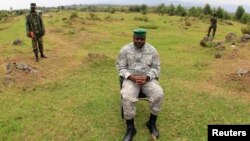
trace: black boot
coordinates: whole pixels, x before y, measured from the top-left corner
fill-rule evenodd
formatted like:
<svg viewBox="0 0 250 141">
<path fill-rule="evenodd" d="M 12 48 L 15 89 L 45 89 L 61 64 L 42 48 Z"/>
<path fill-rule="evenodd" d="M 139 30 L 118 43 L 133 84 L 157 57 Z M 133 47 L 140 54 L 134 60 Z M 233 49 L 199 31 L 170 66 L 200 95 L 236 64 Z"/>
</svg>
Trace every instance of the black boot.
<svg viewBox="0 0 250 141">
<path fill-rule="evenodd" d="M 35 62 L 39 62 L 39 59 L 38 54 L 35 54 Z"/>
<path fill-rule="evenodd" d="M 151 134 L 155 136 L 157 138 L 159 138 L 159 132 L 156 126 L 156 124 L 157 116 L 152 114 L 151 113 L 149 121 L 146 123 L 146 125 L 148 128 Z"/>
<path fill-rule="evenodd" d="M 43 53 L 42 51 L 41 54 L 41 58 L 47 58 Z"/>
<path fill-rule="evenodd" d="M 132 141 L 133 137 L 136 133 L 136 130 L 134 126 L 134 119 L 130 119 L 132 120 L 126 120 L 127 127 L 127 131 L 123 139 L 123 141 Z"/>
</svg>

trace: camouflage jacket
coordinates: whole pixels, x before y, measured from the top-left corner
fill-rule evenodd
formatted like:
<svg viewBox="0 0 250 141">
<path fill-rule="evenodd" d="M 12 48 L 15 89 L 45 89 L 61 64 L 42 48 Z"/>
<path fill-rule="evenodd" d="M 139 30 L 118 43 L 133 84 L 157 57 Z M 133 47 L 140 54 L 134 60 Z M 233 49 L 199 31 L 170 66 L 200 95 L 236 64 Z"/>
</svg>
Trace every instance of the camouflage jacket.
<svg viewBox="0 0 250 141">
<path fill-rule="evenodd" d="M 134 43 L 129 43 L 131 44 L 126 45 L 121 49 L 117 59 L 116 67 L 119 72 L 119 75 L 127 79 L 129 75 L 134 74 L 144 74 L 149 76 L 151 80 L 159 77 L 160 69 L 160 63 L 159 56 L 156 49 L 151 45 L 147 43 L 145 43 L 144 47 L 141 48 L 141 49 L 134 46 Z"/>
<path fill-rule="evenodd" d="M 36 36 L 43 36 L 45 34 L 45 30 L 42 18 L 40 13 L 36 12 L 34 13 L 29 13 L 26 17 L 26 30 L 27 34 L 30 32 L 34 32 Z"/>
<path fill-rule="evenodd" d="M 213 17 L 213 18 L 210 19 L 211 25 L 211 26 L 216 27 L 217 27 L 217 19 Z"/>
</svg>

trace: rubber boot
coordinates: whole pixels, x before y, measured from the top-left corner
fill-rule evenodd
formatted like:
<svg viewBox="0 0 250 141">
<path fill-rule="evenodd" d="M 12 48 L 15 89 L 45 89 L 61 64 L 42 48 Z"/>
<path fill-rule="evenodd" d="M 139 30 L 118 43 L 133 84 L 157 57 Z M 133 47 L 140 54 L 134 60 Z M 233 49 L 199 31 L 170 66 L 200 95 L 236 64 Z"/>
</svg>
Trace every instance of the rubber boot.
<svg viewBox="0 0 250 141">
<path fill-rule="evenodd" d="M 39 62 L 39 59 L 38 54 L 35 54 L 35 62 Z"/>
<path fill-rule="evenodd" d="M 132 120 L 126 120 L 127 127 L 127 131 L 123 139 L 123 141 L 132 141 L 133 140 L 133 136 L 136 134 L 136 130 L 134 126 L 134 119 L 130 119 Z"/>
<path fill-rule="evenodd" d="M 146 125 L 148 128 L 150 132 L 150 134 L 154 136 L 158 139 L 159 137 L 159 132 L 156 126 L 156 124 L 157 116 L 152 114 L 151 113 L 150 118 L 146 124 Z"/>
</svg>

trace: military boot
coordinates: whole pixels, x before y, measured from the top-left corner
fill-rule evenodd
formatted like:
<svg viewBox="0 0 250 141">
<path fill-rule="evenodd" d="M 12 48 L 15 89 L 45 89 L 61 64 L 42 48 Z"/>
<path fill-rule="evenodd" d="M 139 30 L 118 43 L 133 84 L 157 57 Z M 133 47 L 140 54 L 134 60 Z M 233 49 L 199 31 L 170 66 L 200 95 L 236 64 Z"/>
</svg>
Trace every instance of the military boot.
<svg viewBox="0 0 250 141">
<path fill-rule="evenodd" d="M 35 62 L 39 62 L 39 59 L 38 54 L 35 54 Z"/>
<path fill-rule="evenodd" d="M 157 116 L 152 114 L 151 113 L 150 118 L 146 124 L 146 126 L 147 126 L 149 130 L 151 135 L 156 136 L 154 137 L 159 138 L 159 132 L 156 126 L 156 124 Z"/>
<path fill-rule="evenodd" d="M 43 53 L 42 51 L 41 54 L 41 58 L 47 58 Z"/>
<path fill-rule="evenodd" d="M 126 120 L 127 127 L 127 131 L 123 139 L 123 141 L 132 141 L 133 137 L 136 133 L 136 130 L 134 126 L 134 119 L 130 119 L 132 120 Z"/>
</svg>

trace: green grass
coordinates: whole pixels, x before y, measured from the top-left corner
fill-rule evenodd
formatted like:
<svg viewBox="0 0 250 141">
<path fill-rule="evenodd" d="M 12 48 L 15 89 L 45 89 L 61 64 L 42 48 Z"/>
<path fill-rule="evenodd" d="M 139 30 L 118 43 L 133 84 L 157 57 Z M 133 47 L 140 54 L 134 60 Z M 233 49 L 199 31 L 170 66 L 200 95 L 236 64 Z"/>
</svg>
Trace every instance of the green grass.
<svg viewBox="0 0 250 141">
<path fill-rule="evenodd" d="M 0 35 L 6 34 L 0 38 L 0 51 L 2 55 L 0 59 L 3 64 L 0 72 L 4 73 L 4 62 L 6 58 L 23 60 L 37 67 L 42 77 L 32 83 L 24 82 L 18 79 L 10 86 L 0 85 L 0 140 L 69 140 L 100 141 L 122 140 L 126 128 L 125 123 L 120 117 L 120 99 L 118 77 L 115 65 L 117 55 L 122 46 L 132 41 L 132 30 L 138 26 L 156 25 L 158 29 L 148 29 L 147 41 L 156 47 L 160 55 L 161 61 L 161 73 L 159 81 L 164 91 L 165 97 L 157 124 L 161 134 L 159 141 L 199 141 L 207 139 L 207 124 L 246 124 L 250 122 L 248 116 L 250 114 L 249 101 L 231 93 L 227 88 L 216 85 L 210 80 L 213 75 L 214 52 L 213 48 L 205 49 L 199 46 L 199 42 L 207 32 L 208 24 L 196 19 L 188 29 L 184 30 L 185 22 L 179 22 L 181 17 L 160 16 L 153 14 L 148 14 L 149 22 L 133 21 L 134 17 L 140 17 L 142 14 L 126 13 L 109 14 L 105 13 L 96 13 L 102 20 L 107 16 L 117 19 L 124 18 L 124 20 L 106 21 L 86 21 L 88 13 L 78 12 L 78 16 L 84 18 L 85 24 L 78 20 L 70 26 L 60 19 L 65 17 L 69 18 L 71 12 L 60 12 L 58 13 L 46 13 L 54 17 L 45 19 L 46 31 L 45 42 L 45 52 L 49 58 L 38 63 L 34 63 L 29 40 L 25 36 L 24 18 L 20 17 L 11 23 L 0 23 L 10 28 L 0 31 Z M 147 101 L 138 101 L 137 106 L 137 113 L 135 120 L 137 131 L 134 141 L 147 141 L 149 136 L 145 123 L 150 113 Z M 241 24 L 235 22 L 233 26 L 219 25 L 216 40 L 224 40 L 225 31 L 240 33 Z M 87 56 L 89 52 L 104 54 L 107 58 L 96 58 L 88 61 Z M 24 41 L 24 45 L 15 48 L 11 44 L 17 36 Z M 52 32 L 51 29 L 61 29 L 62 32 Z M 72 30 L 75 34 L 64 34 Z M 206 89 L 214 86 L 218 89 Z M 208 86 L 199 85 L 203 83 Z"/>
</svg>

